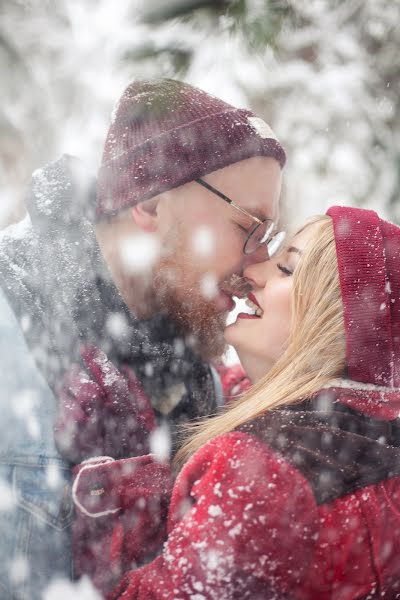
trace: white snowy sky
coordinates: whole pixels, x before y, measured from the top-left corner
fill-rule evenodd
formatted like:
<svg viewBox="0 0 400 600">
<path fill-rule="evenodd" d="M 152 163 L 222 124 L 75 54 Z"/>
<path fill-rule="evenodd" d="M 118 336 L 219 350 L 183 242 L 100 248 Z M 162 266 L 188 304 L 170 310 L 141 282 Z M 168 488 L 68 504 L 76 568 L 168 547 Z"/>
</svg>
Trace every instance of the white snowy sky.
<svg viewBox="0 0 400 600">
<path fill-rule="evenodd" d="M 299 222 L 307 215 L 324 211 L 333 203 L 351 203 L 379 209 L 383 216 L 400 219 L 400 210 L 394 201 L 399 185 L 398 95 L 392 82 L 400 34 L 392 28 L 400 18 L 400 5 L 384 0 L 337 2 L 326 0 L 286 3 L 297 8 L 296 24 L 285 22 L 276 38 L 274 50 L 268 46 L 250 49 L 245 34 L 232 31 L 232 22 L 227 14 L 214 21 L 201 12 L 185 22 L 177 19 L 157 25 L 144 25 L 138 18 L 147 5 L 143 0 L 119 0 L 117 9 L 113 0 L 99 0 L 95 8 L 90 0 L 60 0 L 56 3 L 5 2 L 1 10 L 3 38 L 10 43 L 11 50 L 0 49 L 6 82 L 0 125 L 3 129 L 1 149 L 0 226 L 15 218 L 16 207 L 20 205 L 28 176 L 33 169 L 65 152 L 80 156 L 93 170 L 97 168 L 112 108 L 125 87 L 132 79 L 165 76 L 182 78 L 236 105 L 249 106 L 269 122 L 287 149 L 286 195 L 292 221 Z M 176 73 L 171 55 L 165 50 L 172 47 L 193 53 L 187 73 Z M 265 18 L 267 1 L 248 0 L 248 21 Z M 146 48 L 159 53 L 150 59 L 137 58 Z"/>
</svg>

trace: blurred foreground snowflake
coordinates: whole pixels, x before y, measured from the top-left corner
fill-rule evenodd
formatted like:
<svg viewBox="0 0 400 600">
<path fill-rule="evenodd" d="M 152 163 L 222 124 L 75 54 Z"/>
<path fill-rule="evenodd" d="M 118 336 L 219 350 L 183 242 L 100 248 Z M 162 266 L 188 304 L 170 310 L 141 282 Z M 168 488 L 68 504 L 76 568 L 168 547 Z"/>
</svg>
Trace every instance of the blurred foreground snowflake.
<svg viewBox="0 0 400 600">
<path fill-rule="evenodd" d="M 52 581 L 46 589 L 43 595 L 43 600 L 69 600 L 72 598 L 78 598 L 81 600 L 101 600 L 101 596 L 87 577 L 84 577 L 77 582 L 71 582 L 64 579 L 56 579 Z"/>
</svg>

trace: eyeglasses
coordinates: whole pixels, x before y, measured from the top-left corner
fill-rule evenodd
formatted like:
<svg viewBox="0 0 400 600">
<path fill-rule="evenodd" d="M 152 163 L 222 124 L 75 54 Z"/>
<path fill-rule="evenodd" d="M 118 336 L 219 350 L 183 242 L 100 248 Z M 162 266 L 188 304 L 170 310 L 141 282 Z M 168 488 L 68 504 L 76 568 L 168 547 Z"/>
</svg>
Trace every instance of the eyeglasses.
<svg viewBox="0 0 400 600">
<path fill-rule="evenodd" d="M 286 236 L 286 232 L 280 232 L 274 233 L 276 226 L 273 220 L 267 218 L 263 221 L 252 215 L 248 211 L 237 205 L 234 201 L 202 179 L 200 178 L 195 180 L 199 184 L 226 202 L 235 209 L 252 220 L 255 224 L 250 230 L 243 246 L 243 253 L 247 255 L 253 253 L 261 246 L 267 246 L 268 256 L 271 257 L 278 250 Z"/>
</svg>

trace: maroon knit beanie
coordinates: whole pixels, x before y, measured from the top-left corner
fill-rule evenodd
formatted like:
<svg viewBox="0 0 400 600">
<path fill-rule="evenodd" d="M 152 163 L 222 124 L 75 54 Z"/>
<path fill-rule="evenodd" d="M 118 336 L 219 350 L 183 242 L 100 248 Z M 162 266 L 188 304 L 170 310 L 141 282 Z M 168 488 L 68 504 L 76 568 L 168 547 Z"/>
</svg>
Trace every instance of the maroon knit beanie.
<svg viewBox="0 0 400 600">
<path fill-rule="evenodd" d="M 339 273 L 343 303 L 346 335 L 348 376 L 354 380 L 383 386 L 400 387 L 400 228 L 380 218 L 374 211 L 355 208 L 334 206 L 326 212 L 333 220 Z"/>
<path fill-rule="evenodd" d="M 165 191 L 179 186 L 234 163 L 255 156 L 273 156 L 283 168 L 285 161 L 285 152 L 268 125 L 249 110 L 238 109 L 188 84 L 172 80 L 158 80 L 147 82 L 135 82 L 128 86 L 117 106 L 107 137 L 98 178 L 96 214 L 98 218 L 109 216 Z"/>
</svg>

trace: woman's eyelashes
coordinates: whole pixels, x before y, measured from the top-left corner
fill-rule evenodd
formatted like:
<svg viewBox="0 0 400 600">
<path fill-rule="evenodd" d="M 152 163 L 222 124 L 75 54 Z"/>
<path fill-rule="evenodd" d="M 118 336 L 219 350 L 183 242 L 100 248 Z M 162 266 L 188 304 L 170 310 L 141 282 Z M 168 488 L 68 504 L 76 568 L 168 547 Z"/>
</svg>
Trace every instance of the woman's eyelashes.
<svg viewBox="0 0 400 600">
<path fill-rule="evenodd" d="M 277 263 L 277 265 L 278 269 L 286 275 L 290 276 L 293 275 L 293 270 L 290 269 L 280 263 Z"/>
</svg>

